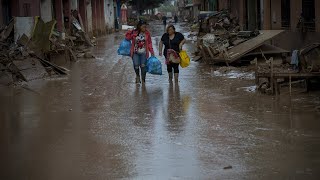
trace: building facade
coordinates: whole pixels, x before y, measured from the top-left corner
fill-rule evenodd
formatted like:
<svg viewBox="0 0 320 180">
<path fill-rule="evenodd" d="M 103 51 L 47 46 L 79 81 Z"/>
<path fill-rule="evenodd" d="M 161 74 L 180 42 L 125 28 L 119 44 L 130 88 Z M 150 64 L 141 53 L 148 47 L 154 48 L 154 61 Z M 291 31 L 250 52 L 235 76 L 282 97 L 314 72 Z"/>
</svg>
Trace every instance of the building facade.
<svg viewBox="0 0 320 180">
<path fill-rule="evenodd" d="M 287 30 L 276 38 L 273 43 L 278 46 L 289 50 L 298 49 L 314 42 L 320 42 L 320 0 L 193 0 L 192 2 L 189 0 L 185 0 L 184 8 L 180 7 L 180 9 L 190 9 L 191 5 L 193 10 L 189 12 L 189 17 L 196 19 L 200 11 L 212 11 L 229 10 L 231 16 L 238 18 L 242 30 L 254 30 L 258 29 L 269 30 Z"/>
<path fill-rule="evenodd" d="M 70 30 L 71 26 L 72 15 L 76 16 L 80 20 L 83 25 L 86 32 L 93 36 L 101 35 L 111 31 L 115 28 L 114 24 L 116 13 L 116 4 L 120 2 L 119 0 L 0 0 L 0 25 L 8 24 L 13 17 L 28 17 L 39 16 L 46 22 L 53 20 L 53 19 L 57 21 L 56 29 L 61 32 Z"/>
<path fill-rule="evenodd" d="M 244 30 L 253 30 L 257 29 L 272 30 L 286 30 L 286 32 L 282 34 L 273 41 L 278 46 L 289 50 L 298 49 L 314 42 L 320 42 L 320 1 L 316 0 L 231 0 L 229 6 L 230 11 L 232 15 L 239 17 L 240 24 Z"/>
</svg>

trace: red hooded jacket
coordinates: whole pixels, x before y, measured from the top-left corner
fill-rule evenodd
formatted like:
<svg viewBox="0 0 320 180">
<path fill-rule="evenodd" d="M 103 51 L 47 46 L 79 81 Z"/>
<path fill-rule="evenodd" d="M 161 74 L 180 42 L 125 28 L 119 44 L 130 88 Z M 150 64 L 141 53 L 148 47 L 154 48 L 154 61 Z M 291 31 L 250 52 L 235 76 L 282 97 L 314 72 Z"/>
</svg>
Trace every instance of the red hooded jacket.
<svg viewBox="0 0 320 180">
<path fill-rule="evenodd" d="M 132 42 L 130 53 L 131 53 L 131 57 L 133 57 L 134 52 L 135 40 L 138 35 L 138 31 L 134 30 L 131 30 L 126 33 L 126 38 L 127 40 L 131 40 Z M 149 51 L 152 54 L 154 54 L 154 52 L 152 44 L 151 35 L 149 31 L 145 31 L 146 49 L 146 58 L 149 58 Z"/>
</svg>

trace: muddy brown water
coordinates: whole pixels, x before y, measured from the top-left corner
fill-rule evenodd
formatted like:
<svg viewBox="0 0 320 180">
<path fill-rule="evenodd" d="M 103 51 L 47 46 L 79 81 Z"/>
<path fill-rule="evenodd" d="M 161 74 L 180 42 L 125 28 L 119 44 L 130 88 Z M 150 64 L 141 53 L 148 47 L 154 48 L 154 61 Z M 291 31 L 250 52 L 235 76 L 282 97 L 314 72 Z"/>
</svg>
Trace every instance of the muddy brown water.
<svg viewBox="0 0 320 180">
<path fill-rule="evenodd" d="M 8 180 L 29 179 L 35 180 L 92 179 L 297 179 L 320 179 L 320 133 L 319 92 L 297 93 L 293 96 L 285 95 L 278 97 L 267 96 L 252 92 L 247 92 L 241 87 L 248 87 L 254 84 L 253 80 L 227 78 L 214 76 L 214 67 L 192 62 L 190 67 L 181 70 L 179 85 L 168 83 L 166 74 L 162 76 L 148 75 L 146 85 L 142 86 L 134 84 L 134 74 L 131 59 L 116 55 L 117 46 L 124 36 L 118 33 L 99 39 L 94 51 L 97 59 L 82 59 L 70 66 L 70 75 L 64 78 L 33 81 L 28 84 L 29 90 L 17 87 L 1 87 L 0 120 L 0 179 Z M 159 40 L 161 25 L 153 25 L 154 42 Z M 190 41 L 186 46 L 190 52 L 193 48 L 193 45 Z"/>
</svg>

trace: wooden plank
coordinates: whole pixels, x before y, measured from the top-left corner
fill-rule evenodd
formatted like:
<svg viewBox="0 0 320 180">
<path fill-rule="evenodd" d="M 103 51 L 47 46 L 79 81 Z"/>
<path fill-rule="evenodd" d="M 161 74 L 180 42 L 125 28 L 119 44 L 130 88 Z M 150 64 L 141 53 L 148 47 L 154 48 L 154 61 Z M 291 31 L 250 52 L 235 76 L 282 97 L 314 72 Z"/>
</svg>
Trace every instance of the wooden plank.
<svg viewBox="0 0 320 180">
<path fill-rule="evenodd" d="M 248 56 L 262 55 L 261 54 L 261 50 L 265 55 L 276 54 L 289 53 L 289 51 L 283 49 L 269 44 L 264 44 L 250 52 L 243 57 Z"/>
<path fill-rule="evenodd" d="M 258 59 L 256 58 L 254 59 L 255 67 L 255 82 L 256 86 L 259 86 L 259 82 L 258 71 Z"/>
<path fill-rule="evenodd" d="M 199 47 L 201 51 L 202 58 L 203 58 L 205 62 L 208 60 L 207 56 L 204 50 L 203 46 L 200 45 Z"/>
<path fill-rule="evenodd" d="M 50 61 L 43 60 L 45 59 L 40 59 L 41 63 L 45 65 L 46 66 L 52 67 L 54 71 L 58 72 L 58 73 L 63 75 L 67 75 L 66 70 L 67 72 L 67 70 L 61 67 L 49 62 Z"/>
<path fill-rule="evenodd" d="M 29 58 L 21 61 L 13 61 L 13 65 L 17 68 L 25 81 L 29 81 L 37 79 L 42 79 L 40 78 L 48 77 L 48 73 L 39 61 L 38 59 L 33 58 Z"/>
<path fill-rule="evenodd" d="M 259 35 L 258 36 L 248 40 L 228 50 L 229 57 L 230 57 L 227 61 L 230 63 L 234 62 L 253 50 L 259 47 L 267 41 L 275 37 L 285 31 L 283 30 L 261 30 Z M 217 62 L 225 62 L 226 60 L 224 59 L 213 59 Z"/>
<path fill-rule="evenodd" d="M 273 69 L 274 71 L 273 57 L 270 58 L 271 66 L 271 70 L 270 79 L 271 91 L 272 89 L 272 94 L 274 94 L 274 73 Z"/>
<path fill-rule="evenodd" d="M 85 29 L 83 21 L 81 16 L 79 12 L 78 14 L 79 22 L 83 31 L 85 31 Z"/>
<path fill-rule="evenodd" d="M 0 40 L 2 41 L 7 39 L 10 35 L 13 30 L 14 26 L 14 21 L 12 20 L 11 19 L 10 23 L 0 35 Z"/>
<path fill-rule="evenodd" d="M 19 61 L 17 60 L 13 61 L 13 63 L 17 68 L 17 69 L 21 71 L 22 70 L 30 69 L 36 67 L 43 67 L 39 61 L 38 59 L 34 58 L 28 58 L 20 61 L 19 59 Z"/>
<path fill-rule="evenodd" d="M 8 85 L 13 83 L 14 82 L 12 73 L 11 72 L 1 71 L 0 72 L 0 84 L 3 85 Z"/>
<path fill-rule="evenodd" d="M 274 73 L 273 76 L 279 78 L 285 78 L 291 76 L 293 78 L 308 77 L 320 77 L 320 73 Z M 260 77 L 270 77 L 271 74 L 269 73 L 258 73 L 257 76 Z"/>
<path fill-rule="evenodd" d="M 214 58 L 214 56 L 209 47 L 206 47 L 207 50 L 209 54 L 212 59 Z"/>
<path fill-rule="evenodd" d="M 289 76 L 289 88 L 290 96 L 292 93 L 292 78 L 293 77 Z"/>
<path fill-rule="evenodd" d="M 228 51 L 230 55 L 231 54 L 237 53 L 239 54 L 235 56 L 231 59 L 228 60 L 232 62 L 240 58 L 244 55 L 257 48 L 263 44 L 267 41 L 273 38 L 283 32 L 285 31 L 283 30 L 262 30 L 258 36 L 247 41 L 234 47 Z"/>
</svg>

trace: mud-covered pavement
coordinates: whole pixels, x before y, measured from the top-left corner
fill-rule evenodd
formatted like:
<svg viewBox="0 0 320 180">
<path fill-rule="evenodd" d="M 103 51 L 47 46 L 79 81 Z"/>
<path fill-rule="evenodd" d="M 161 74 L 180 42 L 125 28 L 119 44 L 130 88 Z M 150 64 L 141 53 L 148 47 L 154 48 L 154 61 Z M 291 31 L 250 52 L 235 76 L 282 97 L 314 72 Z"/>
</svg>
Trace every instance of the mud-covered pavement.
<svg viewBox="0 0 320 180">
<path fill-rule="evenodd" d="M 229 78 L 224 76 L 218 77 L 214 75 L 215 68 L 193 62 L 189 68 L 181 70 L 180 83 L 171 85 L 167 82 L 167 75 L 159 76 L 148 75 L 146 86 L 136 85 L 131 59 L 117 56 L 116 51 L 123 36 L 119 33 L 99 39 L 95 51 L 96 59 L 78 61 L 70 66 L 70 77 L 30 82 L 28 88 L 1 87 L 0 122 L 0 179 L 9 180 L 30 179 L 34 180 L 107 179 L 123 178 L 128 179 L 320 179 L 320 106 L 319 93 L 303 94 L 299 93 L 294 96 L 284 95 L 280 97 L 272 97 L 246 91 L 246 87 L 251 87 L 254 83 L 252 79 Z M 159 25 L 153 25 L 154 44 L 158 41 L 163 28 Z M 190 41 L 186 46 L 191 52 L 193 46 Z"/>
</svg>

